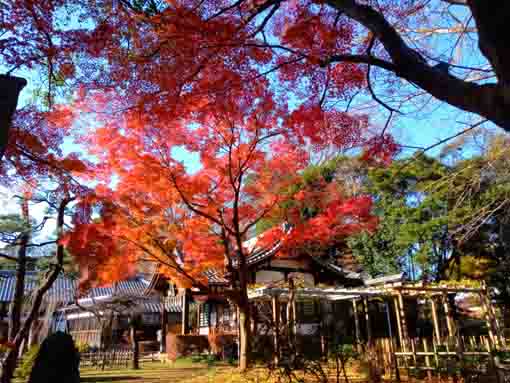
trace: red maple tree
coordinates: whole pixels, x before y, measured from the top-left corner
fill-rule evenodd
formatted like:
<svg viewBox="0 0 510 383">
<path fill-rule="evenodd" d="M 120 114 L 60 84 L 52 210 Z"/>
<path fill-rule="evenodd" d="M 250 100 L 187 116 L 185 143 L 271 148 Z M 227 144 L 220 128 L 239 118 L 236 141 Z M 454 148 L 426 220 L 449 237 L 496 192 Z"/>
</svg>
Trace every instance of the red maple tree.
<svg viewBox="0 0 510 383">
<path fill-rule="evenodd" d="M 203 273 L 206 269 L 217 268 L 229 270 L 235 300 L 240 310 L 241 368 L 246 368 L 248 347 L 247 336 L 250 321 L 247 296 L 248 280 L 246 259 L 257 249 L 244 247 L 243 243 L 259 221 L 274 214 L 285 200 L 299 200 L 299 196 L 287 191 L 295 183 L 300 171 L 311 162 L 304 143 L 314 141 L 313 148 L 352 146 L 367 125 L 352 117 L 342 116 L 344 123 L 350 120 L 349 130 L 359 129 L 357 134 L 340 139 L 339 135 L 321 134 L 326 120 L 314 123 L 312 128 L 294 117 L 284 121 L 285 112 L 275 101 L 263 80 L 252 86 L 250 91 L 215 100 L 211 105 L 190 106 L 195 109 L 184 118 L 167 120 L 163 116 L 132 110 L 126 112 L 123 119 L 111 119 L 84 140 L 91 152 L 99 161 L 96 171 L 101 184 L 95 192 L 115 207 L 98 222 L 92 222 L 89 212 L 85 222 L 76 225 L 76 231 L 69 239 L 69 248 L 82 263 L 104 261 L 106 265 L 129 264 L 114 255 L 130 258 L 150 257 L 160 262 L 170 275 L 185 284 L 207 282 Z M 326 189 L 318 199 L 323 206 L 321 213 L 307 222 L 291 222 L 295 228 L 288 246 L 313 241 L 327 243 L 334 238 L 374 226 L 370 214 L 370 200 L 364 197 L 348 199 L 334 189 Z M 188 171 L 174 151 L 181 147 L 200 158 L 198 170 Z M 114 278 L 122 268 L 107 268 L 94 275 L 95 280 Z M 123 250 L 108 251 L 109 247 L 119 248 L 120 243 Z M 115 187 L 108 187 L 114 177 Z M 182 257 L 174 253 L 177 247 Z"/>
</svg>

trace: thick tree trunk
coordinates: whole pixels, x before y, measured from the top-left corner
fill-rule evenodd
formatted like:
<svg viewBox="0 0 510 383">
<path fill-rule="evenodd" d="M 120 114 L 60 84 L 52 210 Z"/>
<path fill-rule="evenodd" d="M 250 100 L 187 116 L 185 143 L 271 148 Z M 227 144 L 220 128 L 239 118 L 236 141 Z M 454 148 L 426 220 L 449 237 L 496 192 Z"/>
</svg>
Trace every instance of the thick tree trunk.
<svg viewBox="0 0 510 383">
<path fill-rule="evenodd" d="M 240 344 L 239 351 L 239 368 L 243 371 L 247 369 L 249 365 L 249 332 L 250 322 L 249 307 L 248 303 L 243 305 L 239 305 L 239 340 Z"/>
<path fill-rule="evenodd" d="M 239 308 L 239 340 L 240 344 L 239 351 L 239 367 L 242 372 L 249 367 L 249 349 L 250 343 L 249 339 L 250 335 L 250 309 L 247 290 L 247 273 L 245 261 L 243 256 L 240 256 L 239 269 L 239 280 L 240 290 L 238 306 Z"/>
<path fill-rule="evenodd" d="M 26 84 L 26 80 L 16 77 L 4 75 L 0 75 L 0 161 L 1 161 L 7 146 L 9 137 L 9 131 L 13 114 L 17 105 L 19 94 Z"/>
</svg>

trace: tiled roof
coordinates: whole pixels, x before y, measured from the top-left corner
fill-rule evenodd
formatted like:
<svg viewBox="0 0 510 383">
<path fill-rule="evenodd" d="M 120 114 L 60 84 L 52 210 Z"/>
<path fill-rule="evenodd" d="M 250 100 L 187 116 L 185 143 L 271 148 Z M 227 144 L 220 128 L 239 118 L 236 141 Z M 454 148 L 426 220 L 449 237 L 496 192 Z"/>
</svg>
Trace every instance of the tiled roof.
<svg viewBox="0 0 510 383">
<path fill-rule="evenodd" d="M 110 296 L 115 294 L 134 295 L 143 295 L 149 284 L 149 282 L 141 278 L 135 278 L 127 280 L 120 281 L 108 286 L 100 287 L 96 287 L 89 290 L 86 296 L 82 298 L 88 298 L 102 296 Z"/>
<path fill-rule="evenodd" d="M 88 298 L 104 296 L 110 296 L 114 294 L 119 294 L 144 295 L 147 291 L 150 283 L 141 277 L 135 277 L 131 279 L 118 282 L 113 285 L 101 287 L 96 287 L 89 290 L 86 295 L 80 298 Z M 46 299 L 55 300 L 60 303 L 68 304 L 74 301 L 78 285 L 78 281 L 70 277 L 61 275 L 57 279 L 46 295 Z M 9 302 L 13 300 L 15 290 L 16 278 L 14 270 L 0 270 L 0 302 Z M 25 296 L 30 295 L 37 287 L 39 283 L 38 274 L 34 272 L 27 272 L 25 283 Z"/>
<path fill-rule="evenodd" d="M 76 281 L 67 277 L 59 276 L 46 295 L 46 299 L 55 300 L 61 303 L 68 303 L 73 301 L 77 285 Z M 14 270 L 0 271 L 0 302 L 9 302 L 13 299 L 15 291 L 16 279 Z M 25 296 L 29 295 L 37 288 L 39 281 L 36 273 L 32 272 L 27 272 L 25 280 Z"/>
<path fill-rule="evenodd" d="M 146 299 L 137 304 L 137 306 L 141 306 L 143 313 L 162 313 L 163 304 L 156 298 L 152 299 Z M 164 305 L 167 312 L 172 313 L 179 313 L 183 311 L 180 305 L 165 303 Z M 74 305 L 68 305 L 63 311 L 71 310 L 72 311 L 76 310 L 80 311 L 81 310 L 78 306 Z M 81 307 L 85 307 L 90 306 L 91 301 L 87 302 L 80 302 Z"/>
<path fill-rule="evenodd" d="M 207 277 L 209 285 L 210 284 L 214 284 L 219 285 L 228 284 L 229 281 L 222 276 L 218 270 L 212 269 L 207 269 L 209 270 L 205 270 L 203 274 Z"/>
<path fill-rule="evenodd" d="M 352 271 L 344 268 L 336 264 L 334 259 L 323 259 L 317 256 L 312 258 L 313 260 L 322 266 L 325 267 L 331 271 L 344 277 L 350 279 L 362 279 L 362 274 L 357 272 Z"/>
</svg>

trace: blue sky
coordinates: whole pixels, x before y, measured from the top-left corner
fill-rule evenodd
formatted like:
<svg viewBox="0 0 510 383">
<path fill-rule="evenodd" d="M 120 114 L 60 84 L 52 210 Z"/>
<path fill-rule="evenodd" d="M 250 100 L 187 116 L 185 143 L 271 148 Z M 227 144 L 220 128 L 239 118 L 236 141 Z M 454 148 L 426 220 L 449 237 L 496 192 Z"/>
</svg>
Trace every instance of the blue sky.
<svg viewBox="0 0 510 383">
<path fill-rule="evenodd" d="M 467 127 L 458 122 L 477 122 L 480 118 L 476 116 L 470 116 L 465 113 L 443 103 L 429 110 L 423 111 L 418 119 L 415 115 L 409 116 L 398 116 L 394 121 L 391 130 L 399 142 L 407 145 L 427 147 L 434 144 L 443 139 L 452 135 Z M 32 94 L 38 83 L 37 76 L 33 73 L 17 71 L 13 74 L 24 77 L 28 80 L 28 86 L 22 91 L 19 102 L 19 106 L 23 106 L 31 101 Z M 183 161 L 190 171 L 196 170 L 199 166 L 198 156 L 189 154 L 184 149 L 176 149 L 175 152 L 177 158 Z M 379 126 L 383 126 L 385 122 L 386 114 L 381 112 L 370 116 L 373 124 Z M 5 202 L 7 198 L 0 195 L 0 209 L 3 211 L 11 210 L 16 208 L 12 201 Z M 81 148 L 67 139 L 63 146 L 64 152 L 79 152 Z M 481 59 L 479 54 L 468 59 L 464 64 L 475 64 Z M 429 154 L 436 155 L 440 152 L 440 147 L 431 150 Z M 463 11 L 459 7 L 457 16 L 464 17 Z M 3 192 L 8 196 L 10 190 L 4 189 Z M 403 154 L 411 154 L 412 151 L 407 151 Z M 442 47 L 441 42 L 439 42 L 439 51 Z M 448 51 L 445 44 L 444 52 Z M 43 213 L 37 212 L 37 216 Z"/>
</svg>

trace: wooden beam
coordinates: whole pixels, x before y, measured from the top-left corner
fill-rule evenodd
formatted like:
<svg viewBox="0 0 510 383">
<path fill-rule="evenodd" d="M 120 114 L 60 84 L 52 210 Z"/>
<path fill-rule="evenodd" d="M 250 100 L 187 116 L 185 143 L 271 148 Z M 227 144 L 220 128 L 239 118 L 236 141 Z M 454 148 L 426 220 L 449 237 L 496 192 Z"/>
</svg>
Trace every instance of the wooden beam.
<svg viewBox="0 0 510 383">
<path fill-rule="evenodd" d="M 403 286 L 398 286 L 390 287 L 395 290 L 406 291 L 430 292 L 447 293 L 447 292 L 458 293 L 462 292 L 469 293 L 477 293 L 482 292 L 481 288 L 457 287 L 450 287 L 446 286 L 442 287 L 431 287 L 409 286 L 401 285 Z"/>
</svg>

